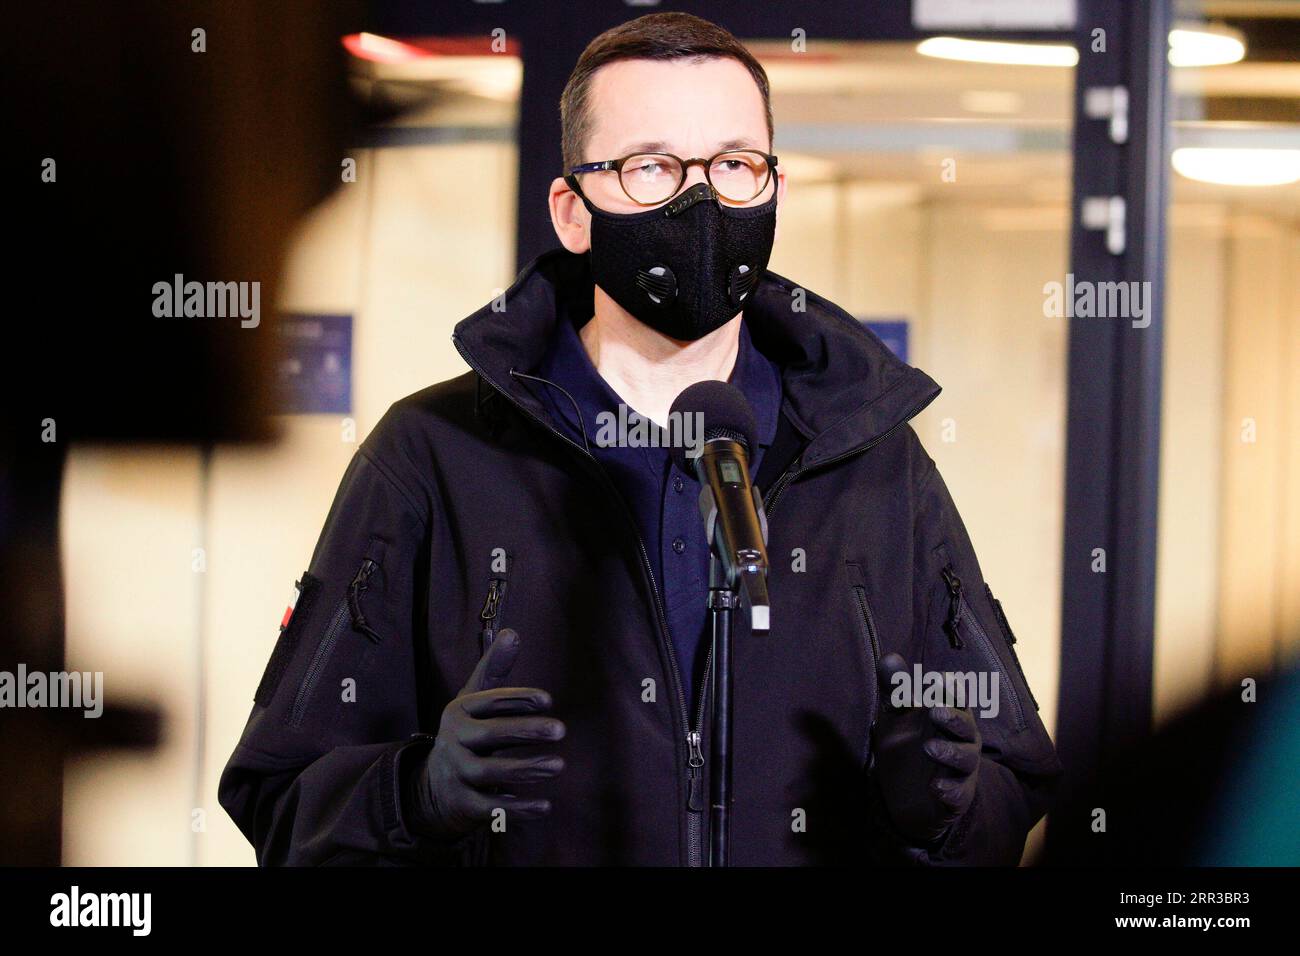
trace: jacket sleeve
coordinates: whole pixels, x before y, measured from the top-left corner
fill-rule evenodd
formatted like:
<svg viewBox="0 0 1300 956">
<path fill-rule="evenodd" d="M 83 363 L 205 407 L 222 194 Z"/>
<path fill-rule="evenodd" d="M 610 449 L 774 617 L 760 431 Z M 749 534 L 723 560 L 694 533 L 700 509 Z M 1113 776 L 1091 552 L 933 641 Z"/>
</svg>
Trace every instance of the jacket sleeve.
<svg viewBox="0 0 1300 956">
<path fill-rule="evenodd" d="M 427 554 L 428 510 L 395 471 L 363 443 L 345 471 L 306 572 L 295 585 L 298 594 L 257 689 L 249 720 L 219 780 L 218 800 L 253 845 L 260 865 L 400 865 L 456 862 L 461 848 L 431 841 L 408 828 L 402 805 L 403 782 L 432 744 L 429 736 L 420 734 L 418 672 L 424 630 L 427 572 L 421 581 L 422 555 Z"/>
<path fill-rule="evenodd" d="M 925 865 L 1017 865 L 1029 831 L 1047 810 L 1062 768 L 1014 649 L 1015 637 L 999 601 L 985 581 L 965 527 L 937 467 L 916 439 L 914 558 L 914 648 L 926 671 L 985 674 L 990 685 L 997 675 L 997 714 L 972 706 L 983 741 L 974 802 L 935 847 L 908 846 L 884 823 L 899 858 Z"/>
</svg>

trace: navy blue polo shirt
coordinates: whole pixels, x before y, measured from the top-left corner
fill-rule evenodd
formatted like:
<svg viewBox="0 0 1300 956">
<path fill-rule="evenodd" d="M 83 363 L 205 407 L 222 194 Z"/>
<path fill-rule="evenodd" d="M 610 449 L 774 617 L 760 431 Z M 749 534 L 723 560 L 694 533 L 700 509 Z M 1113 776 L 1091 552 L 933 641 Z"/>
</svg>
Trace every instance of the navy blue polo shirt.
<svg viewBox="0 0 1300 956">
<path fill-rule="evenodd" d="M 561 317 L 555 336 L 536 374 L 566 389 L 580 407 L 588 445 L 630 507 L 643 541 L 665 606 L 672 645 L 680 671 L 690 694 L 690 715 L 693 720 L 709 641 L 707 602 L 710 551 L 698 505 L 700 482 L 675 466 L 667 448 L 597 443 L 600 412 L 618 415 L 622 399 L 601 376 L 587 354 L 574 323 Z M 764 452 L 775 436 L 782 395 L 780 369 L 754 346 L 742 317 L 737 357 L 729 381 L 745 395 L 753 410 L 758 428 L 757 449 L 751 449 L 750 478 L 755 479 Z M 557 424 L 581 445 L 582 435 L 572 403 L 556 388 L 540 387 Z"/>
</svg>

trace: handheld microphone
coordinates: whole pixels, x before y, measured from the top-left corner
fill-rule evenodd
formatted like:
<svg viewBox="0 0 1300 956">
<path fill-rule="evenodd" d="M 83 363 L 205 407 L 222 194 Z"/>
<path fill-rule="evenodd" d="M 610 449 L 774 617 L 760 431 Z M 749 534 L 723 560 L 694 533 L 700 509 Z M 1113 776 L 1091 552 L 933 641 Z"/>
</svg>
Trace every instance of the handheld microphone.
<svg viewBox="0 0 1300 956">
<path fill-rule="evenodd" d="M 741 391 L 726 382 L 711 380 L 694 384 L 683 391 L 674 402 L 669 417 L 680 422 L 702 422 L 701 441 L 695 449 L 675 444 L 671 452 L 679 469 L 696 475 L 702 486 L 699 505 L 712 551 L 721 563 L 729 589 L 743 593 L 750 607 L 752 631 L 768 631 L 770 609 L 766 581 L 769 566 L 765 547 L 767 528 L 761 497 L 750 481 L 748 455 L 758 429 L 752 412 Z"/>
</svg>

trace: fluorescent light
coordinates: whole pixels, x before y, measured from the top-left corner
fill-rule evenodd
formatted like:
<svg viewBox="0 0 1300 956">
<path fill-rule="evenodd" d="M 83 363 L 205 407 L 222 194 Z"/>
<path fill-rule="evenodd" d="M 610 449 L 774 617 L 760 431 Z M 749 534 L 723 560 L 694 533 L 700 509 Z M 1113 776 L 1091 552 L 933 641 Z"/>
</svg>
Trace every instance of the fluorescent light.
<svg viewBox="0 0 1300 956">
<path fill-rule="evenodd" d="M 938 58 L 991 64 L 1072 67 L 1077 64 L 1078 57 L 1077 50 L 1071 45 L 973 40 L 953 37 L 933 37 L 919 42 L 917 52 L 923 55 Z"/>
<path fill-rule="evenodd" d="M 1178 26 L 1171 30 L 1169 36 L 1170 47 L 1168 57 L 1171 65 L 1177 67 L 1200 67 L 1222 65 L 1241 61 L 1245 55 L 1244 36 L 1238 31 L 1218 25 L 1196 25 L 1192 26 Z"/>
<path fill-rule="evenodd" d="M 411 44 L 374 34 L 363 32 L 343 37 L 343 46 L 354 56 L 360 59 L 387 64 L 405 63 L 429 57 L 427 52 Z"/>
<path fill-rule="evenodd" d="M 929 38 L 917 44 L 917 52 L 926 56 L 945 59 L 993 64 L 1074 67 L 1078 59 L 1077 50 L 1072 45 L 976 40 L 945 36 Z M 1169 62 L 1176 67 L 1203 67 L 1240 62 L 1245 56 L 1244 36 L 1238 31 L 1222 25 L 1197 25 L 1176 26 L 1169 34 Z"/>
<path fill-rule="evenodd" d="M 1188 179 L 1214 184 L 1238 186 L 1274 186 L 1300 182 L 1300 150 L 1290 149 L 1184 147 L 1173 150 L 1171 161 L 1175 170 Z"/>
</svg>

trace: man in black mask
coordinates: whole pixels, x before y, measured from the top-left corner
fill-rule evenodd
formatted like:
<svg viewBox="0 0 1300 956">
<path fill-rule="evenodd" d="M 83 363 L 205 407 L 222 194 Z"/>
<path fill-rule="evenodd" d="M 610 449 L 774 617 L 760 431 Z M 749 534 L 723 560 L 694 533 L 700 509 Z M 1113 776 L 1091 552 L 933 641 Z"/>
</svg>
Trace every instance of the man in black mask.
<svg viewBox="0 0 1300 956">
<path fill-rule="evenodd" d="M 769 515 L 771 631 L 753 634 L 740 614 L 735 635 L 733 864 L 804 864 L 870 861 L 945 864 L 1015 864 L 1061 769 L 1013 650 L 1014 636 L 982 573 L 951 496 L 908 423 L 940 390 L 832 303 L 767 270 L 786 184 L 774 146 L 768 82 L 760 63 L 724 29 L 689 15 L 661 12 L 598 36 L 581 56 L 562 98 L 564 168 L 550 189 L 551 216 L 562 247 L 531 262 L 497 303 L 459 323 L 452 339 L 472 371 L 395 403 L 350 464 L 261 684 L 249 724 L 221 779 L 221 801 L 267 863 L 703 864 L 708 840 L 708 545 L 696 502 L 701 486 L 636 424 L 666 425 L 675 396 L 699 380 L 728 380 L 746 396 L 758 426 L 749 462 Z M 931 697 L 930 673 L 986 678 L 993 700 Z"/>
</svg>

